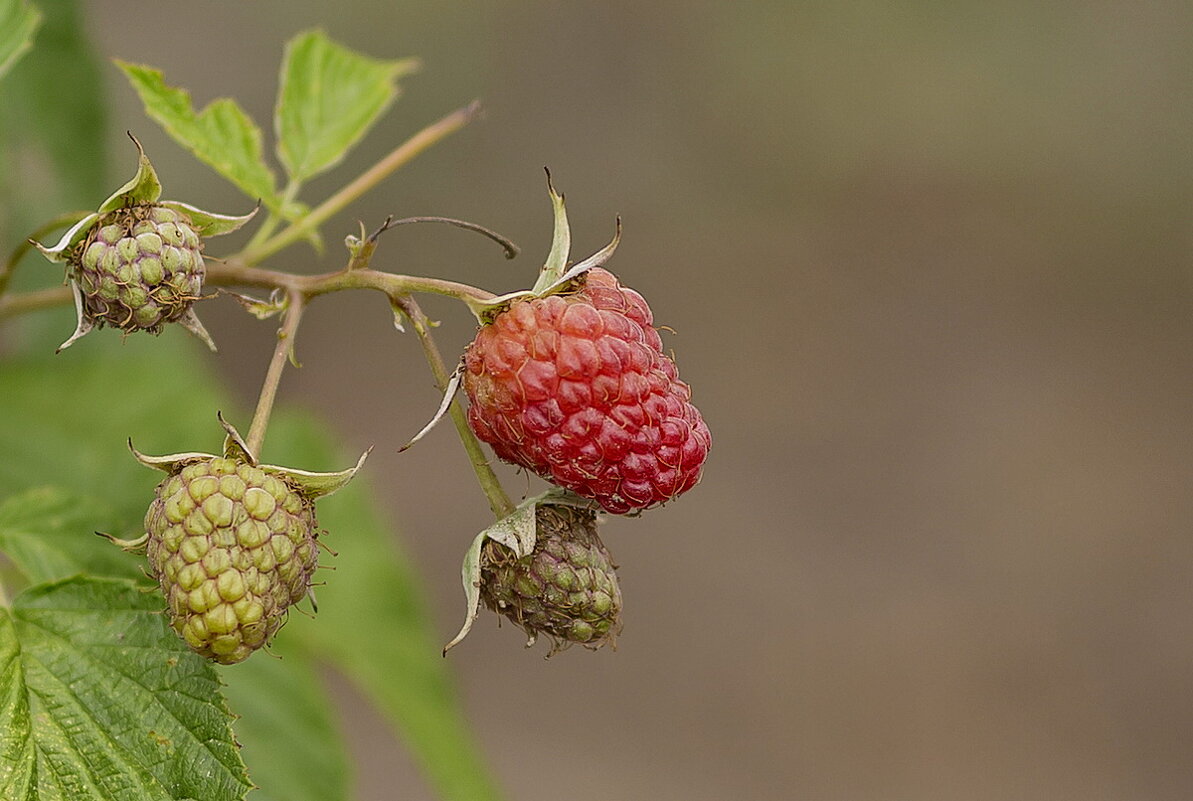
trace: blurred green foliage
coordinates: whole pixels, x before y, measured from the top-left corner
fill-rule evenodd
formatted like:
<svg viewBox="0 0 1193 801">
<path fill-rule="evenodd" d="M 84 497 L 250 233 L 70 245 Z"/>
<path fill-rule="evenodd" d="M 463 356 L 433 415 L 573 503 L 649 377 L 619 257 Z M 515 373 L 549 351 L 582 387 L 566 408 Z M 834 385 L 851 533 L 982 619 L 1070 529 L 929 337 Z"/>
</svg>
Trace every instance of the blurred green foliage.
<svg viewBox="0 0 1193 801">
<path fill-rule="evenodd" d="M 43 583 L 78 574 L 132 578 L 146 585 L 138 559 L 95 537 L 96 528 L 135 539 L 157 476 L 134 462 L 125 445 L 131 436 L 145 452 L 216 451 L 222 436 L 214 415 L 234 407 L 196 350 L 174 330 L 160 338 L 132 338 L 124 346 L 114 334 L 54 357 L 58 313 L 37 324 L 5 322 L 9 350 L 0 367 L 0 548 L 9 560 L 0 573 L 14 599 L 14 611 L 53 590 Z M 438 792 L 446 799 L 487 799 L 499 797 L 459 709 L 437 637 L 427 624 L 418 583 L 361 481 L 319 506 L 320 520 L 339 556 L 335 580 L 319 592 L 323 610 L 316 620 L 295 616 L 279 636 L 275 660 L 265 654 L 218 673 L 241 720 L 236 727 L 261 801 L 333 801 L 350 797 L 349 767 L 321 670 L 330 665 L 355 682 L 406 742 Z M 89 208 L 108 193 L 105 103 L 99 64 L 84 34 L 75 2 L 48 0 L 37 42 L 0 85 L 0 248 L 7 252 L 39 220 L 70 208 Z M 283 412 L 276 415 L 265 450 L 270 460 L 312 470 L 343 462 L 325 423 Z M 134 750 L 120 755 L 130 783 L 117 793 L 141 792 L 153 797 L 188 783 L 155 785 Z M 16 716 L 25 688 L 19 670 L 8 671 L 0 696 L 19 706 L 5 707 Z M 135 721 L 141 699 L 116 693 L 106 700 L 119 720 Z M 0 649 L 13 658 L 32 635 L 8 624 L 0 635 Z M 384 90 L 373 111 L 340 132 L 347 148 L 388 102 Z M 146 617 L 168 647 L 178 648 L 179 642 L 156 613 Z M 78 597 L 117 585 L 78 580 Z M 324 143 L 308 173 L 335 160 Z M 141 607 L 162 608 L 158 595 L 137 594 Z M 384 83 L 394 68 L 380 65 Z M 116 758 L 101 746 L 96 758 Z M 30 268 L 28 281 L 45 286 Z M 222 790 L 236 794 L 234 780 Z M 169 692 L 165 684 L 147 692 Z"/>
</svg>

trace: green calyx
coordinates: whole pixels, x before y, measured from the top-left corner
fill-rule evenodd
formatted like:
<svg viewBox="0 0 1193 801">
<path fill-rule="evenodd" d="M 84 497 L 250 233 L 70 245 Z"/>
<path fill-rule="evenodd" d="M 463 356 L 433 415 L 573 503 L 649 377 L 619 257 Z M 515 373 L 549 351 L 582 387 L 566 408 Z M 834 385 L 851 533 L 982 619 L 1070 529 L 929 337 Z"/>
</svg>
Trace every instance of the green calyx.
<svg viewBox="0 0 1193 801">
<path fill-rule="evenodd" d="M 338 472 L 314 472 L 260 463 L 236 428 L 229 423 L 219 414 L 218 419 L 226 434 L 221 457 L 245 463 L 258 468 L 264 472 L 284 478 L 309 500 L 332 494 L 347 485 L 363 465 L 371 450 L 365 451 L 353 467 Z M 197 452 L 186 452 L 154 457 L 143 454 L 134 447 L 130 438 L 128 445 L 135 458 L 143 465 L 172 474 L 191 462 L 219 458 L 212 454 Z"/>
<path fill-rule="evenodd" d="M 614 237 L 608 245 L 587 258 L 571 266 L 567 266 L 571 243 L 570 228 L 567 217 L 564 196 L 556 191 L 548 170 L 547 183 L 554 214 L 554 230 L 551 249 L 532 290 L 514 292 L 484 301 L 467 299 L 466 303 L 481 324 L 487 324 L 517 301 L 568 293 L 575 290 L 582 283 L 584 274 L 593 268 L 603 266 L 611 259 L 619 244 L 621 235 L 621 220 L 617 217 Z"/>
<path fill-rule="evenodd" d="M 88 215 L 66 231 L 54 246 L 32 243 L 52 262 L 66 262 L 78 317 L 76 331 L 58 350 L 64 349 L 96 327 L 110 325 L 128 332 L 138 330 L 158 334 L 167 322 L 178 322 L 214 349 L 213 343 L 191 307 L 199 299 L 205 272 L 202 253 L 202 238 L 236 231 L 256 214 L 256 209 L 245 216 L 217 215 L 177 201 L 161 201 L 161 182 L 138 141 L 130 135 L 140 154 L 137 175 L 101 204 L 96 212 Z"/>
</svg>

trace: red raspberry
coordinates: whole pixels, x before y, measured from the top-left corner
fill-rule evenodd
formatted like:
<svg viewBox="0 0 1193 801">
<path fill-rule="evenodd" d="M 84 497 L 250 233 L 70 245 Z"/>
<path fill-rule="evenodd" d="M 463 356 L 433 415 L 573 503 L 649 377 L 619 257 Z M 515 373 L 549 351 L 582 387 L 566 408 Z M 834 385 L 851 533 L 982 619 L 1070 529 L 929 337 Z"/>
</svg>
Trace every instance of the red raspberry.
<svg viewBox="0 0 1193 801">
<path fill-rule="evenodd" d="M 479 438 L 490 444 L 501 459 L 524 467 L 553 482 L 597 502 L 608 512 L 621 514 L 643 509 L 672 499 L 698 483 L 711 442 L 710 432 L 697 409 L 690 402 L 690 387 L 678 379 L 676 364 L 665 354 L 647 302 L 635 291 L 622 287 L 610 272 L 597 267 L 587 272 L 583 287 L 576 293 L 515 301 L 480 330 L 465 354 L 464 386 L 470 400 L 469 423 Z"/>
</svg>

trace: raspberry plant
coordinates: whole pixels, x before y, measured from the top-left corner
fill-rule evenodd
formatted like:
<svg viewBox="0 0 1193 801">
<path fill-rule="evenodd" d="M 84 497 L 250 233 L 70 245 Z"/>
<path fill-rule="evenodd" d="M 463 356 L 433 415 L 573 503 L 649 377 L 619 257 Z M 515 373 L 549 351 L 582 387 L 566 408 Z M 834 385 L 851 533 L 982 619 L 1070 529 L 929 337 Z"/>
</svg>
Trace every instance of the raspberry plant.
<svg viewBox="0 0 1193 801">
<path fill-rule="evenodd" d="M 413 158 L 476 118 L 475 103 L 430 124 L 318 203 L 298 200 L 308 180 L 334 168 L 391 104 L 416 61 L 373 60 L 312 31 L 297 35 L 285 48 L 274 124 L 283 184 L 265 159 L 262 130 L 235 101 L 223 98 L 196 112 L 188 95 L 151 67 L 116 61 L 152 120 L 249 197 L 237 214 L 208 213 L 184 200 L 163 200 L 163 180 L 135 137 L 136 174 L 92 210 L 61 213 L 10 243 L 11 255 L 0 267 L 0 319 L 22 317 L 28 342 L 0 363 L 0 795 L 7 799 L 240 799 L 259 786 L 262 799 L 347 799 L 346 761 L 315 666 L 336 666 L 378 705 L 410 744 L 442 798 L 498 797 L 459 714 L 440 653 L 462 642 L 485 605 L 551 649 L 612 645 L 623 623 L 623 601 L 614 560 L 597 530 L 604 515 L 636 514 L 672 500 L 697 484 L 712 440 L 644 299 L 608 270 L 621 233 L 603 250 L 572 265 L 565 202 L 547 179 L 555 221 L 553 244 L 532 288 L 502 295 L 450 280 L 385 270 L 381 235 L 399 225 L 438 221 L 485 235 L 516 256 L 510 241 L 476 223 L 441 217 L 388 218 L 373 231 L 349 234 L 342 267 L 317 275 L 279 269 L 276 254 L 309 244 L 322 248 L 324 224 Z M 465 624 L 441 650 L 411 589 L 414 580 L 358 487 L 321 501 L 347 485 L 364 464 L 329 472 L 305 469 L 341 461 L 318 424 L 283 412 L 270 424 L 277 391 L 308 306 L 322 295 L 349 290 L 378 291 L 389 301 L 397 326 L 417 336 L 443 400 L 427 428 L 450 415 L 494 516 L 464 552 Z M 230 406 L 181 342 L 155 336 L 177 323 L 214 350 L 220 342 L 199 321 L 197 310 L 223 293 L 260 319 L 278 318 L 278 338 L 244 437 L 223 414 Z M 74 47 L 43 56 L 31 46 L 43 18 L 26 2 L 0 0 L 0 77 L 24 55 L 28 71 L 0 83 L 0 101 L 27 103 L 48 63 L 95 75 L 68 2 L 56 5 L 44 24 Z M 476 317 L 477 334 L 454 370 L 437 347 L 416 296 L 425 292 L 457 299 Z M 502 459 L 544 477 L 554 488 L 515 504 L 501 487 L 478 436 Z M 73 358 L 47 356 L 36 315 L 74 302 Z M 72 148 L 37 142 L 62 169 L 66 194 L 88 195 L 100 173 L 80 174 Z M 96 119 L 63 111 L 55 122 L 94 142 L 104 134 Z M 250 224 L 257 226 L 243 248 L 221 253 L 207 240 Z M 166 474 L 153 489 L 136 476 L 137 462 Z M 157 458 L 133 448 L 133 439 L 177 451 Z M 24 101 L 1 93 L 25 80 Z M 209 449 L 219 421 L 223 446 Z M 268 431 L 272 464 L 261 462 Z"/>
</svg>

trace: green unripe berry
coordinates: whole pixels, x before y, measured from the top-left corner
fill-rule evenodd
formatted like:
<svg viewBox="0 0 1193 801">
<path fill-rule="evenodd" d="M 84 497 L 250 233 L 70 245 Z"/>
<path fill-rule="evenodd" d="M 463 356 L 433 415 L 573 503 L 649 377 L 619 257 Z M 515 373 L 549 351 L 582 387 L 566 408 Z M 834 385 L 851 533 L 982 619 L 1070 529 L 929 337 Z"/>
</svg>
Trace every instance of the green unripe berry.
<svg viewBox="0 0 1193 801">
<path fill-rule="evenodd" d="M 82 294 L 84 315 L 94 324 L 115 326 L 126 331 L 143 330 L 158 334 L 166 323 L 181 320 L 201 294 L 204 268 L 200 238 L 186 217 L 175 210 L 153 205 L 139 205 L 116 210 L 103 216 L 90 233 L 75 249 L 69 264 Z"/>
<path fill-rule="evenodd" d="M 238 663 L 267 642 L 284 622 L 286 609 L 306 596 L 317 563 L 316 526 L 313 503 L 285 480 L 227 458 L 211 458 L 188 463 L 160 483 L 145 518 L 149 564 L 166 597 L 172 625 L 194 651 L 223 664 Z"/>
</svg>

